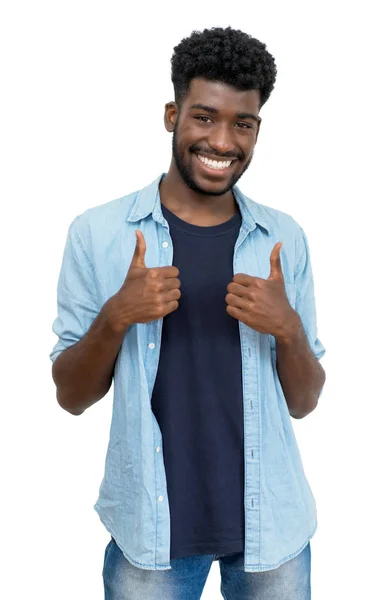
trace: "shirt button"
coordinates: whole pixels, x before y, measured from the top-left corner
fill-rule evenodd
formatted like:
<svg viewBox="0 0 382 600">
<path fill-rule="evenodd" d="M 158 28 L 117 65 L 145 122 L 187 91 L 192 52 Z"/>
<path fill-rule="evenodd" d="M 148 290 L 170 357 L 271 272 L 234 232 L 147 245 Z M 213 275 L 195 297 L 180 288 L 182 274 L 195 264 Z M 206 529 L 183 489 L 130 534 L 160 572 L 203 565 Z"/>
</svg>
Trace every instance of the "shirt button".
<svg viewBox="0 0 382 600">
<path fill-rule="evenodd" d="M 159 496 L 158 499 L 159 502 L 162 502 L 163 500 L 163 496 Z"/>
<path fill-rule="evenodd" d="M 162 245 L 163 248 L 167 248 L 169 244 L 167 243 L 169 242 L 163 242 Z"/>
<path fill-rule="evenodd" d="M 156 449 L 156 452 L 159 453 L 160 452 L 160 448 L 159 445 Z"/>
<path fill-rule="evenodd" d="M 155 348 L 155 344 L 154 343 L 151 343 L 147 346 L 151 349 L 154 349 Z"/>
</svg>

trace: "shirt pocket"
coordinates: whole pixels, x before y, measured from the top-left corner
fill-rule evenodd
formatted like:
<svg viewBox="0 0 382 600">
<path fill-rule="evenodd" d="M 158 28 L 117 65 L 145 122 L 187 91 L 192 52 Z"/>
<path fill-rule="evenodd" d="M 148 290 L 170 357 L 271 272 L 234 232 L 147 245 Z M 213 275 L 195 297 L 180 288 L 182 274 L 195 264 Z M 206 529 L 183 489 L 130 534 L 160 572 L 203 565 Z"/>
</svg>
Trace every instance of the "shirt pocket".
<svg viewBox="0 0 382 600">
<path fill-rule="evenodd" d="M 286 283 L 285 282 L 285 286 L 286 292 L 289 302 L 293 309 L 295 309 L 296 305 L 297 288 L 296 284 Z M 270 346 L 272 350 L 276 350 L 276 340 L 274 336 L 270 334 L 268 334 L 269 338 Z"/>
</svg>

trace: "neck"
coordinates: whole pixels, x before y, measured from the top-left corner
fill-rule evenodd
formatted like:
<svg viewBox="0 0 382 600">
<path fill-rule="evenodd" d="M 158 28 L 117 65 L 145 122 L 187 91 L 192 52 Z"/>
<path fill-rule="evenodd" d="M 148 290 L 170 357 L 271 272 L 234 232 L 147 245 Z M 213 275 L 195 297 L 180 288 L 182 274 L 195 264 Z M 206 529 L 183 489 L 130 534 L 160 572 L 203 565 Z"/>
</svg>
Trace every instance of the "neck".
<svg viewBox="0 0 382 600">
<path fill-rule="evenodd" d="M 176 166 L 174 159 L 172 159 L 167 175 L 162 181 L 160 185 L 160 194 L 161 202 L 170 210 L 176 214 L 185 214 L 199 216 L 231 217 L 239 210 L 236 203 L 233 192 L 231 190 L 220 196 L 212 196 L 201 194 L 189 188 L 183 180 Z"/>
</svg>

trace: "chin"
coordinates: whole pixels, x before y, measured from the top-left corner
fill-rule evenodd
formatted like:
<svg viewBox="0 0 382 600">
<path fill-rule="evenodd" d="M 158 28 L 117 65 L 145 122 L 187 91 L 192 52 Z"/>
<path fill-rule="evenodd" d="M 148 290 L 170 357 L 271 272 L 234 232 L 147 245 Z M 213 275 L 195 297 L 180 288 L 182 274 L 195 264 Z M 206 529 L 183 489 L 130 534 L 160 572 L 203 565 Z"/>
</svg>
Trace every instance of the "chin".
<svg viewBox="0 0 382 600">
<path fill-rule="evenodd" d="M 192 190 L 204 195 L 217 196 L 223 195 L 227 192 L 232 189 L 233 185 L 229 182 L 224 184 L 220 183 L 212 183 L 200 182 L 193 178 L 185 182 Z"/>
<path fill-rule="evenodd" d="M 211 186 L 211 188 L 210 189 L 204 188 L 201 193 L 204 193 L 205 195 L 216 196 L 220 196 L 225 194 L 232 189 L 233 186 L 229 185 L 229 186 L 220 187 L 215 185 L 216 186 Z"/>
</svg>

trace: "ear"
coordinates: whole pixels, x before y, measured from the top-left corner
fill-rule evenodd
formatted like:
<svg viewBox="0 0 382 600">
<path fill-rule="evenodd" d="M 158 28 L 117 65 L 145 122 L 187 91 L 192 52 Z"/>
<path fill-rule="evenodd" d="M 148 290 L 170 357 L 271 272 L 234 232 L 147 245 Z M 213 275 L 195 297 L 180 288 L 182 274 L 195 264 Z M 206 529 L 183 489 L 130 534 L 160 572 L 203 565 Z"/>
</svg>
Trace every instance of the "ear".
<svg viewBox="0 0 382 600">
<path fill-rule="evenodd" d="M 165 106 L 164 121 L 165 127 L 168 132 L 174 132 L 176 122 L 178 117 L 179 111 L 178 107 L 176 103 L 172 101 L 166 104 Z"/>
</svg>

